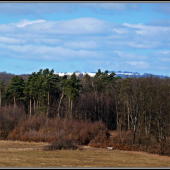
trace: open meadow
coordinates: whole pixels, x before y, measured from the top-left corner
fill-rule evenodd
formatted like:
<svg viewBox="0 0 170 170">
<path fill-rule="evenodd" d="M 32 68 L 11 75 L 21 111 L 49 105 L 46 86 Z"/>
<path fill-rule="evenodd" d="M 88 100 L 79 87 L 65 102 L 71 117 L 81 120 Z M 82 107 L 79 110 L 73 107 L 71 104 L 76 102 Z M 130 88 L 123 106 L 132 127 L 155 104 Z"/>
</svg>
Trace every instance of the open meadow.
<svg viewBox="0 0 170 170">
<path fill-rule="evenodd" d="M 0 140 L 0 167 L 170 167 L 170 157 L 166 156 L 162 156 L 154 154 L 150 154 L 142 152 L 129 151 L 111 150 L 103 148 L 93 148 L 85 145 L 78 147 L 82 149 L 72 150 L 59 150 L 49 151 L 43 150 L 43 147 L 48 145 L 48 143 L 23 142 L 17 141 L 10 141 Z"/>
</svg>

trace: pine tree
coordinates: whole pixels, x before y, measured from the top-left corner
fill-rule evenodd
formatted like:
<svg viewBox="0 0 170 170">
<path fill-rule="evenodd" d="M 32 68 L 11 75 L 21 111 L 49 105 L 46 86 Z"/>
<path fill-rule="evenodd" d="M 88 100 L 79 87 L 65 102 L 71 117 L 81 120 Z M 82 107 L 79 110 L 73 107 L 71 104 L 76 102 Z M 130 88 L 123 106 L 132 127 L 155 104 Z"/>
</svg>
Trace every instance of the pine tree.
<svg viewBox="0 0 170 170">
<path fill-rule="evenodd" d="M 59 113 L 62 100 L 64 98 L 65 94 L 66 83 L 67 81 L 68 76 L 66 75 L 62 76 L 64 77 L 60 77 L 59 88 L 61 92 L 60 101 L 59 99 L 58 113 L 58 117 L 60 120 L 60 113 Z"/>
<path fill-rule="evenodd" d="M 69 110 L 70 114 L 69 116 L 72 120 L 73 112 L 72 114 L 73 106 L 75 100 L 79 95 L 80 88 L 83 86 L 80 84 L 80 79 L 77 78 L 75 73 L 73 73 L 70 78 L 70 80 L 69 78 L 66 82 L 66 88 L 65 86 L 66 93 L 65 91 L 66 95 L 67 97 L 68 95 L 69 103 Z"/>
<path fill-rule="evenodd" d="M 37 86 L 38 77 L 36 73 L 34 71 L 31 75 L 30 74 L 28 78 L 25 82 L 25 86 L 24 90 L 25 100 L 28 100 L 29 97 L 30 108 L 29 106 L 30 110 L 30 118 L 32 114 L 32 98 L 34 102 L 34 113 L 35 111 L 35 104 L 38 93 L 37 92 L 38 87 Z"/>
<path fill-rule="evenodd" d="M 17 99 L 22 97 L 23 96 L 24 82 L 23 78 L 19 76 L 17 76 L 17 75 L 13 77 L 8 87 L 7 91 L 6 96 L 13 96 L 14 102 L 14 106 L 16 109 L 16 101 Z"/>
<path fill-rule="evenodd" d="M 49 115 L 50 99 L 50 94 L 52 91 L 53 90 L 56 88 L 56 82 L 59 81 L 59 76 L 55 74 L 54 75 L 54 71 L 52 68 L 51 72 L 48 68 L 44 70 L 43 71 L 43 76 L 42 74 L 43 78 L 43 81 L 42 86 L 44 90 L 44 95 L 46 96 L 47 93 L 47 116 Z"/>
</svg>

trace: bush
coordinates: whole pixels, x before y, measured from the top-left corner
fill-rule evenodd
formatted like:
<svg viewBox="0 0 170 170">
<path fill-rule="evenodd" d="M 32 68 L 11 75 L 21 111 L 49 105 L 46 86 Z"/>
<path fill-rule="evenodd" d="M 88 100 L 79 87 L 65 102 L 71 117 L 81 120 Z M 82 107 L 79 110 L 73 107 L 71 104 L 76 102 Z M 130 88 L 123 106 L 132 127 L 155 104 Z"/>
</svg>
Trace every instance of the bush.
<svg viewBox="0 0 170 170">
<path fill-rule="evenodd" d="M 107 132 L 100 130 L 100 131 L 96 137 L 92 140 L 90 141 L 89 146 L 94 147 L 101 148 L 99 147 L 105 148 L 109 146 L 109 136 L 108 132 Z"/>
<path fill-rule="evenodd" d="M 78 148 L 78 146 L 73 142 L 74 141 L 70 139 L 60 140 L 61 139 L 57 140 L 51 143 L 51 145 L 47 146 L 46 146 L 45 150 L 60 150 L 73 149 L 74 150 Z"/>
<path fill-rule="evenodd" d="M 8 135 L 8 139 L 11 140 L 33 141 L 36 142 L 48 142 L 50 143 L 54 141 L 59 144 L 60 142 L 62 146 L 63 149 L 63 147 L 67 148 L 66 145 L 68 146 L 70 141 L 71 145 L 72 144 L 71 140 L 72 141 L 79 145 L 87 145 L 91 142 L 90 141 L 101 135 L 100 133 L 107 138 L 108 134 L 108 130 L 106 126 L 103 122 L 99 121 L 100 122 L 90 122 L 73 120 L 63 119 L 59 120 L 56 118 L 48 118 L 42 115 L 34 115 L 30 118 L 28 118 L 24 120 L 20 119 L 14 129 Z M 66 141 L 63 144 L 62 141 Z"/>
<path fill-rule="evenodd" d="M 57 138 L 58 136 L 58 139 L 52 142 L 51 145 L 45 147 L 45 150 L 60 150 L 65 149 L 63 150 L 68 149 L 72 149 L 74 150 L 78 148 L 78 147 L 74 142 L 72 139 L 67 138 L 67 137 L 64 131 L 62 130 L 63 131 L 59 132 Z"/>
<path fill-rule="evenodd" d="M 3 140 L 7 139 L 8 135 L 13 131 L 18 122 L 20 118 L 23 118 L 23 109 L 24 111 L 23 107 L 18 107 L 18 105 L 15 109 L 14 106 L 8 105 L 10 106 L 2 106 L 0 110 L 0 139 L 4 139 Z"/>
</svg>

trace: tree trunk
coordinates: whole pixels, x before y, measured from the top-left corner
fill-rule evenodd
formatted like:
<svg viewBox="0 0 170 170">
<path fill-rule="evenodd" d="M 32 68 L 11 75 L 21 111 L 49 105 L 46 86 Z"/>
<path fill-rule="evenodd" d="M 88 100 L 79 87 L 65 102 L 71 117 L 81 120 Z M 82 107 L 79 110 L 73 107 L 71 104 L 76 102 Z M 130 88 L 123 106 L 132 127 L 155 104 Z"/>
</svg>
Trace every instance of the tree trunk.
<svg viewBox="0 0 170 170">
<path fill-rule="evenodd" d="M 169 132 L 168 130 L 167 139 L 167 153 L 169 154 L 170 153 L 169 150 Z"/>
<path fill-rule="evenodd" d="M 68 118 L 70 118 L 70 97 L 69 99 L 68 103 L 69 101 L 68 113 Z"/>
<path fill-rule="evenodd" d="M 37 100 L 36 108 L 40 107 L 39 106 L 39 101 Z"/>
<path fill-rule="evenodd" d="M 147 135 L 147 131 L 146 118 L 146 113 L 144 114 L 144 118 L 145 130 L 145 137 Z"/>
<path fill-rule="evenodd" d="M 134 143 L 134 120 L 132 116 L 132 112 L 131 114 L 132 126 L 131 125 L 132 129 L 131 127 L 132 137 L 132 146 Z"/>
<path fill-rule="evenodd" d="M 32 115 L 31 110 L 32 112 L 31 101 L 31 97 L 30 100 L 30 119 Z"/>
<path fill-rule="evenodd" d="M 135 144 L 136 132 L 136 123 L 134 123 L 134 137 L 133 138 Z"/>
<path fill-rule="evenodd" d="M 118 116 L 117 104 L 116 93 L 115 96 L 115 100 L 116 110 L 116 114 L 117 118 L 116 117 L 117 121 L 117 125 L 116 129 L 118 130 L 118 126 L 119 122 L 118 118 L 119 119 Z"/>
<path fill-rule="evenodd" d="M 95 117 L 94 118 L 96 122 L 97 119 L 97 103 L 96 90 L 95 93 Z"/>
<path fill-rule="evenodd" d="M 140 121 L 139 124 L 139 133 L 138 131 L 139 135 L 138 141 L 140 145 L 141 141 L 140 133 L 141 135 L 140 130 Z"/>
<path fill-rule="evenodd" d="M 35 114 L 36 106 L 36 102 L 34 97 L 34 112 Z"/>
<path fill-rule="evenodd" d="M 95 93 L 97 93 L 93 83 L 93 80 L 92 82 L 92 86 L 94 90 L 95 96 L 95 112 L 94 119 L 96 122 L 97 118 L 97 94 Z"/>
<path fill-rule="evenodd" d="M 104 100 L 103 96 L 104 96 L 102 91 L 101 103 L 102 107 L 102 113 L 101 117 L 103 120 L 105 113 L 104 115 L 105 110 L 104 105 Z"/>
<path fill-rule="evenodd" d="M 128 131 L 130 129 L 130 125 L 129 116 L 129 106 L 127 105 L 128 117 Z"/>
<path fill-rule="evenodd" d="M 121 137 L 122 127 L 122 116 L 121 114 L 120 126 L 120 139 L 121 141 Z"/>
<path fill-rule="evenodd" d="M 134 143 L 134 133 L 133 135 L 134 131 L 133 133 L 133 128 L 131 129 L 132 133 L 132 146 Z"/>
<path fill-rule="evenodd" d="M 2 98 L 1 93 L 1 88 L 0 91 L 0 109 L 1 107 L 1 96 Z"/>
<path fill-rule="evenodd" d="M 39 95 L 39 109 L 41 107 L 41 103 L 40 100 L 41 100 Z"/>
<path fill-rule="evenodd" d="M 63 91 L 59 102 L 58 111 L 58 117 L 60 120 L 60 114 L 59 113 L 61 102 L 64 96 L 64 91 Z"/>
<path fill-rule="evenodd" d="M 16 108 L 16 97 L 14 95 L 14 108 Z"/>
<path fill-rule="evenodd" d="M 71 99 L 71 103 L 70 112 L 70 117 L 72 120 L 72 111 L 73 105 L 73 101 Z"/>
<path fill-rule="evenodd" d="M 47 117 L 49 114 L 49 108 L 50 102 L 49 95 L 49 91 L 48 94 L 48 100 L 47 113 Z"/>
<path fill-rule="evenodd" d="M 148 131 L 149 135 L 149 139 L 150 137 L 151 125 L 151 115 L 150 113 L 149 125 Z"/>
<path fill-rule="evenodd" d="M 126 142 L 126 124 L 124 130 L 125 131 L 124 136 Z"/>
</svg>

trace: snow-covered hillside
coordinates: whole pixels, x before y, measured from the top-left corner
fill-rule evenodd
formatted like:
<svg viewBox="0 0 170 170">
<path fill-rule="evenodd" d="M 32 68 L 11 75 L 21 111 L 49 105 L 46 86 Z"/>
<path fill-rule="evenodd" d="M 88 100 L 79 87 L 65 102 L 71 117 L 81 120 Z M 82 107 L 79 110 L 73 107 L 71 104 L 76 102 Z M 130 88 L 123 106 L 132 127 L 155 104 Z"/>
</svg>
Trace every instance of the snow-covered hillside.
<svg viewBox="0 0 170 170">
<path fill-rule="evenodd" d="M 114 76 L 119 76 L 123 78 L 130 77 L 146 77 L 152 75 L 154 77 L 165 78 L 165 76 L 163 75 L 156 75 L 148 73 L 140 74 L 137 72 L 120 71 L 119 71 L 108 71 L 110 72 L 107 74 L 111 74 L 113 72 L 117 75 Z M 83 72 L 76 72 L 75 74 L 78 76 L 82 76 L 80 75 L 84 76 L 86 74 L 91 75 L 89 76 L 94 77 L 96 73 L 96 72 L 85 73 Z M 70 76 L 74 73 L 60 72 L 62 73 L 56 73 L 54 74 L 59 74 L 59 76 L 63 76 L 66 75 Z"/>
</svg>

